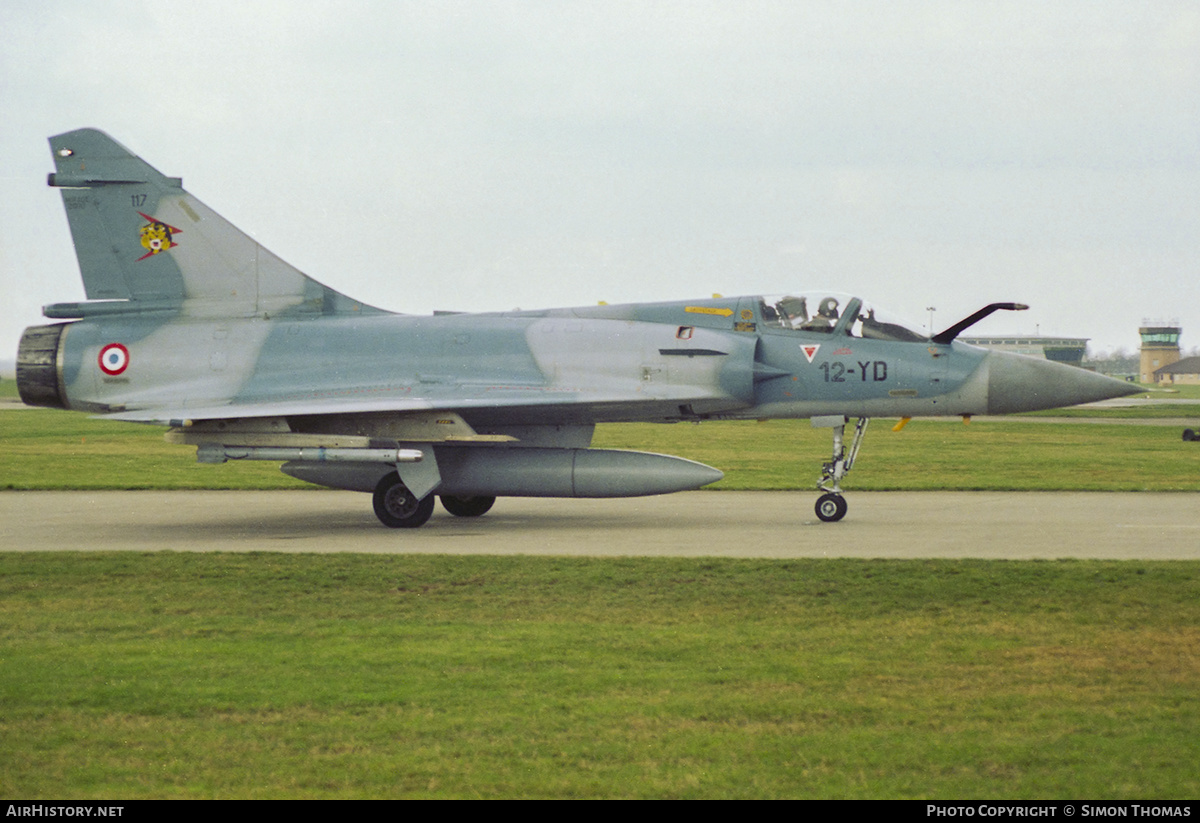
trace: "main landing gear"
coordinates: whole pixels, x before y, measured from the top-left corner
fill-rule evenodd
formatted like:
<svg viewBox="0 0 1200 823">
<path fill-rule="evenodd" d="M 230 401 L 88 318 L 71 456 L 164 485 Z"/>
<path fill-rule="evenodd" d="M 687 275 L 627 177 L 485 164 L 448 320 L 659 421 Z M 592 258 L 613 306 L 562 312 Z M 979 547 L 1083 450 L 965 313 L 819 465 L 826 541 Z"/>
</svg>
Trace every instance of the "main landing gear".
<svg viewBox="0 0 1200 823">
<path fill-rule="evenodd" d="M 373 501 L 375 514 L 383 524 L 392 528 L 417 528 L 426 523 L 431 517 L 434 507 L 435 495 L 431 494 L 418 500 L 404 484 L 396 472 L 392 472 L 381 479 L 375 488 Z M 441 495 L 440 499 L 445 510 L 456 517 L 479 517 L 491 509 L 497 499 L 492 496 L 476 496 L 470 497 Z"/>
<path fill-rule="evenodd" d="M 428 495 L 422 499 L 417 499 L 404 484 L 395 471 L 380 479 L 375 489 L 373 498 L 374 510 L 379 520 L 386 526 L 393 528 L 416 528 L 428 521 L 432 514 L 434 506 L 434 495 Z"/>
<path fill-rule="evenodd" d="M 448 513 L 457 517 L 479 517 L 491 509 L 497 499 L 493 496 L 475 496 L 469 497 L 441 495 L 440 499 L 443 506 Z"/>
<path fill-rule="evenodd" d="M 815 511 L 819 519 L 825 522 L 833 522 L 841 520 L 845 516 L 848 507 L 840 489 L 840 481 L 852 468 L 870 419 L 863 417 L 856 420 L 852 442 L 848 450 L 845 448 L 844 439 L 845 426 L 848 421 L 848 417 L 840 416 L 812 417 L 813 427 L 828 427 L 833 429 L 833 449 L 831 461 L 823 464 L 822 476 L 818 482 L 818 489 L 825 492 L 816 502 Z"/>
</svg>

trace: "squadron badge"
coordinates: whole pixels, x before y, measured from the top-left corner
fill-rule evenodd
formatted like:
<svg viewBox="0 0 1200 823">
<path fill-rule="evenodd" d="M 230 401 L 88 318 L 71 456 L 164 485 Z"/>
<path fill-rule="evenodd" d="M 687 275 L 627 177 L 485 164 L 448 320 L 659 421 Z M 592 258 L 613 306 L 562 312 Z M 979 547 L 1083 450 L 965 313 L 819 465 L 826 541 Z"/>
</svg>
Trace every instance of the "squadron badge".
<svg viewBox="0 0 1200 823">
<path fill-rule="evenodd" d="M 140 231 L 141 245 L 148 250 L 142 257 L 138 258 L 139 261 L 168 250 L 175 244 L 174 235 L 182 232 L 176 228 L 139 211 L 138 214 L 147 221 L 147 225 L 143 226 Z"/>
</svg>

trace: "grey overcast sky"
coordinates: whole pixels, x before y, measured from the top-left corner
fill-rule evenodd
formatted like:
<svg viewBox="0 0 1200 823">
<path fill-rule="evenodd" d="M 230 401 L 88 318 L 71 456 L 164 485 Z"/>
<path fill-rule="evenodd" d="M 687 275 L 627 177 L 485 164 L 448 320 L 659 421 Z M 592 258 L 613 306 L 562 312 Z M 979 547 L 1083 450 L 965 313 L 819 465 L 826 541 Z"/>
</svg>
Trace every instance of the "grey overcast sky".
<svg viewBox="0 0 1200 823">
<path fill-rule="evenodd" d="M 83 298 L 60 196 L 44 184 L 52 165 L 46 137 L 86 125 L 103 129 L 304 272 L 356 298 L 396 311 L 483 310 L 648 301 L 831 288 L 856 293 L 920 325 L 946 326 L 989 301 L 1031 303 L 1031 312 L 993 316 L 977 330 L 1091 337 L 1093 349 L 1136 348 L 1142 318 L 1178 319 L 1186 348 L 1200 344 L 1200 4 L 1167 0 L 717 2 L 386 2 L 267 0 L 3 0 L 0 18 L 0 360 L 13 360 L 21 328 L 41 322 L 40 305 Z"/>
</svg>

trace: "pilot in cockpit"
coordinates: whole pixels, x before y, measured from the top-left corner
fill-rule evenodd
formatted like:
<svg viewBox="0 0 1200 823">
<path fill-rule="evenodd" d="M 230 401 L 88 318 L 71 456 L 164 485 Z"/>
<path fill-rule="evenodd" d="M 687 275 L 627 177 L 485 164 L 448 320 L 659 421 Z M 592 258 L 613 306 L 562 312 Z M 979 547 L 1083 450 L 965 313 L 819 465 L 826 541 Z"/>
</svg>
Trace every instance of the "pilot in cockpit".
<svg viewBox="0 0 1200 823">
<path fill-rule="evenodd" d="M 821 300 L 816 316 L 801 324 L 798 328 L 809 331 L 830 331 L 839 318 L 838 299 L 831 297 L 826 297 Z"/>
</svg>

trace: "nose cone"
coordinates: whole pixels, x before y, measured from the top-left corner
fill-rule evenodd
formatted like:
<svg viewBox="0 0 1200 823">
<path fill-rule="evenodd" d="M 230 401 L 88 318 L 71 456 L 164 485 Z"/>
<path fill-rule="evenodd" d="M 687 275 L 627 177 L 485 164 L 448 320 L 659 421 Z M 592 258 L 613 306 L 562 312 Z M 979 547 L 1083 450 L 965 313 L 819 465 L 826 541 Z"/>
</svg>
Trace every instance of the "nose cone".
<svg viewBox="0 0 1200 823">
<path fill-rule="evenodd" d="M 1000 414 L 1058 408 L 1134 394 L 1145 390 L 1133 384 L 1081 369 L 1050 361 L 1005 352 L 993 351 L 987 355 L 988 375 L 988 414 Z"/>
</svg>

